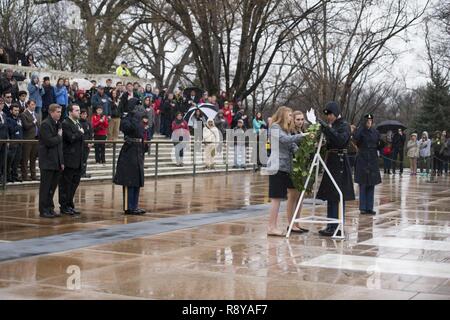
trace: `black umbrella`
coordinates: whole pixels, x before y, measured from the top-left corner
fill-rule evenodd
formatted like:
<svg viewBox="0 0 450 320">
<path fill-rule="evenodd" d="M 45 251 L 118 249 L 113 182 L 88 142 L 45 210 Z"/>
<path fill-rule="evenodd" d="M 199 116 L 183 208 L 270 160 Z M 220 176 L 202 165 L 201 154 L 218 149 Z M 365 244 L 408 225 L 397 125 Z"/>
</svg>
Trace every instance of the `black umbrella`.
<svg viewBox="0 0 450 320">
<path fill-rule="evenodd" d="M 376 128 L 380 133 L 386 133 L 389 131 L 395 131 L 399 129 L 400 129 L 404 130 L 408 128 L 400 122 L 395 120 L 387 120 L 378 124 Z"/>
<path fill-rule="evenodd" d="M 19 72 L 14 72 L 13 75 L 13 77 L 15 80 L 20 82 L 25 80 L 26 78 L 27 77 L 23 74 Z"/>
<path fill-rule="evenodd" d="M 204 92 L 205 91 L 200 88 L 196 87 L 188 87 L 183 90 L 183 96 L 188 97 L 190 96 L 191 92 L 191 91 L 195 91 L 196 96 L 197 98 L 201 98 Z"/>
</svg>

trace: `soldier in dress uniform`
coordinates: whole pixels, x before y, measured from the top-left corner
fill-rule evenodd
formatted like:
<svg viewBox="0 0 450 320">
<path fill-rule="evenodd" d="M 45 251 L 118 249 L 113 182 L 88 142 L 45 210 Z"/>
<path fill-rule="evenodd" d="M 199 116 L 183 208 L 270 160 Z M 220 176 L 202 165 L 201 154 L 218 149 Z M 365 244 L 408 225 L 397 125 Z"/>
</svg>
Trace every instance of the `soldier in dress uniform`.
<svg viewBox="0 0 450 320">
<path fill-rule="evenodd" d="M 342 192 L 344 203 L 343 202 L 344 211 L 340 214 L 345 215 L 345 200 L 346 201 L 355 199 L 351 167 L 347 154 L 347 148 L 350 142 L 351 130 L 349 124 L 342 118 L 340 108 L 337 102 L 332 101 L 327 104 L 323 112 L 327 117 L 327 123 L 319 118 L 318 121 L 321 125 L 322 129 L 327 141 L 326 150 L 327 148 L 326 164 L 331 174 Z M 339 205 L 340 197 L 331 180 L 325 172 L 317 195 L 318 199 L 327 200 L 327 218 L 339 218 Z M 335 232 L 338 224 L 332 223 L 327 225 L 327 228 L 318 232 L 323 236 L 332 236 Z M 342 235 L 340 229 L 335 236 Z"/>
<path fill-rule="evenodd" d="M 380 148 L 380 135 L 373 125 L 373 114 L 366 114 L 363 119 L 362 124 L 357 130 L 354 138 L 358 146 L 358 154 L 356 160 L 355 182 L 359 184 L 360 197 L 359 198 L 360 204 L 359 206 L 361 214 L 368 214 L 373 215 L 377 213 L 373 210 L 374 202 L 374 197 L 375 185 L 380 184 L 381 182 L 381 177 L 378 165 L 378 154 L 377 152 Z"/>
<path fill-rule="evenodd" d="M 118 160 L 117 167 L 114 179 L 114 183 L 123 186 L 123 209 L 126 215 L 141 215 L 146 213 L 146 211 L 138 208 L 140 188 L 144 186 L 144 159 L 143 128 L 141 124 L 143 114 L 136 111 L 136 105 L 129 105 L 128 111 L 121 120 L 120 129 L 124 134 L 125 142 L 121 149 Z"/>
</svg>

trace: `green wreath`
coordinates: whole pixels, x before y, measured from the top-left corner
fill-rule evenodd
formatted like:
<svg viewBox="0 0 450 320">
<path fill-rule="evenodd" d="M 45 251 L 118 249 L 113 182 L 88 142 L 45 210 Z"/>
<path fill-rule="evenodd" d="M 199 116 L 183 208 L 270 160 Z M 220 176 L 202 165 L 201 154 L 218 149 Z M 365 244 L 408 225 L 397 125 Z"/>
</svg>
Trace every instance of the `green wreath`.
<svg viewBox="0 0 450 320">
<path fill-rule="evenodd" d="M 302 139 L 293 161 L 293 171 L 291 175 L 292 180 L 296 189 L 300 192 L 304 190 L 306 180 L 310 169 L 314 154 L 316 153 L 317 144 L 320 137 L 320 124 L 314 124 L 309 126 L 306 132 L 309 135 Z M 314 184 L 314 175 L 312 175 L 305 192 L 310 193 Z M 314 134 L 312 138 L 310 134 Z"/>
</svg>

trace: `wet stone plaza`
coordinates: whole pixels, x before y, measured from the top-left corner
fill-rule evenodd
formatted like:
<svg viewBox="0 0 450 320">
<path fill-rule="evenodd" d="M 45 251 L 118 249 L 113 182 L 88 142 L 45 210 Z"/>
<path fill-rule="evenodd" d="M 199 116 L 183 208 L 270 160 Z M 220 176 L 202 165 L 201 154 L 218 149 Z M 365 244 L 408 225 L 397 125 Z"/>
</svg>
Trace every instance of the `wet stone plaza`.
<svg viewBox="0 0 450 320">
<path fill-rule="evenodd" d="M 213 174 L 199 176 L 148 180 L 141 194 L 140 207 L 149 210 L 145 216 L 123 216 L 122 211 L 122 189 L 109 182 L 97 183 L 82 183 L 76 195 L 76 205 L 82 216 L 47 219 L 39 218 L 37 187 L 11 187 L 0 194 L 0 299 L 315 299 L 450 299 L 450 177 L 437 177 L 437 183 L 429 183 L 425 177 L 412 177 L 408 174 L 383 177 L 383 184 L 376 188 L 375 204 L 376 216 L 360 215 L 357 201 L 348 202 L 345 226 L 346 240 L 340 241 L 318 236 L 319 225 L 302 225 L 311 231 L 305 234 L 293 234 L 288 238 L 267 236 L 268 210 L 268 178 L 257 173 Z M 311 215 L 312 207 L 308 198 L 302 211 L 302 216 Z M 285 229 L 288 224 L 283 204 L 279 224 Z M 316 215 L 325 216 L 326 206 L 320 204 L 315 211 Z"/>
</svg>

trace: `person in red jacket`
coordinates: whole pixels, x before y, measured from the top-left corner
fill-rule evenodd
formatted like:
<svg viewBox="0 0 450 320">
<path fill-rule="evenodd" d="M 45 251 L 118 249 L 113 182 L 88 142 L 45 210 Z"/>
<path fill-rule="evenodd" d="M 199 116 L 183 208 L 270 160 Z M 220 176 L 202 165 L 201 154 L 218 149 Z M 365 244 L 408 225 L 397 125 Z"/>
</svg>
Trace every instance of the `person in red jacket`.
<svg viewBox="0 0 450 320">
<path fill-rule="evenodd" d="M 189 134 L 189 130 L 188 123 L 183 119 L 183 115 L 181 112 L 177 112 L 175 118 L 175 119 L 172 123 L 172 139 L 174 140 L 176 160 L 176 166 L 183 167 L 183 157 L 184 155 L 183 148 L 180 149 L 175 147 L 181 142 L 179 141 L 184 141 L 189 140 L 190 135 Z"/>
<path fill-rule="evenodd" d="M 228 123 L 228 127 L 231 128 L 232 120 L 233 116 L 232 109 L 231 109 L 228 101 L 225 101 L 224 104 L 223 112 L 224 114 L 224 118 L 226 119 Z"/>
<path fill-rule="evenodd" d="M 152 106 L 154 111 L 154 133 L 156 133 L 160 134 L 161 120 L 161 97 L 159 97 L 159 91 L 160 90 L 155 90 L 158 94 L 158 95 L 154 94 L 153 98 L 153 102 Z"/>
<path fill-rule="evenodd" d="M 95 108 L 95 113 L 92 118 L 92 125 L 94 132 L 94 140 L 107 140 L 108 125 L 108 119 L 103 113 L 103 109 L 101 103 Z M 105 143 L 95 144 L 95 156 L 97 164 L 102 163 L 104 166 L 106 162 L 105 157 Z"/>
</svg>

